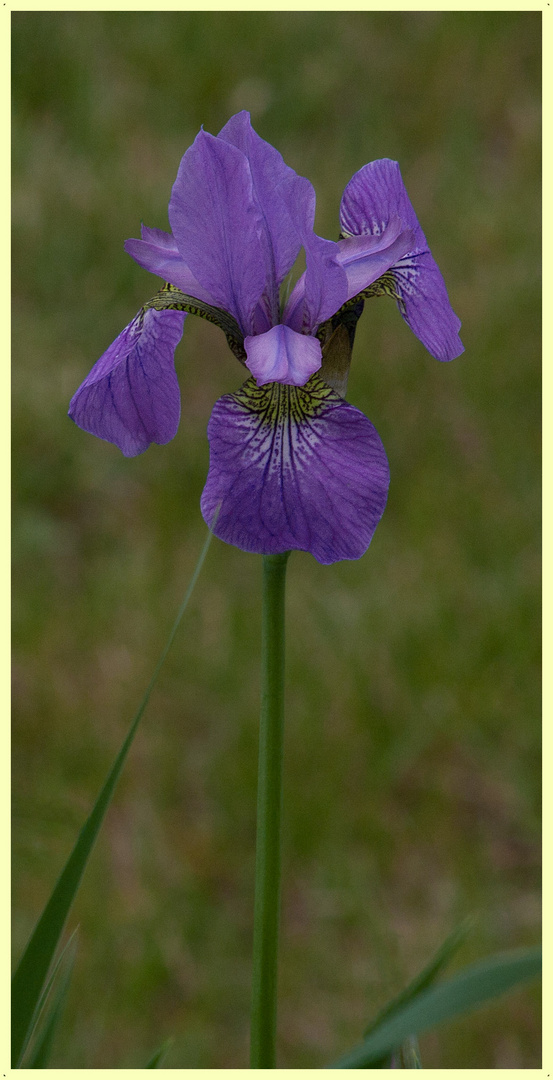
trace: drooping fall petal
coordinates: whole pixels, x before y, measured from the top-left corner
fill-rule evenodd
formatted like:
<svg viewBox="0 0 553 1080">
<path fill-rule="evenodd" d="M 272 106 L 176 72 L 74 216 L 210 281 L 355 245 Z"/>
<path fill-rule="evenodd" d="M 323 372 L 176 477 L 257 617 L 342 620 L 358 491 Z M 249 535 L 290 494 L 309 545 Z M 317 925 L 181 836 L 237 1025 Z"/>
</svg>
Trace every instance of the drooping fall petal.
<svg viewBox="0 0 553 1080">
<path fill-rule="evenodd" d="M 182 335 L 185 314 L 175 311 L 159 312 L 148 310 L 137 316 L 118 336 L 94 366 L 71 400 L 68 415 L 83 429 L 118 446 L 126 457 L 142 453 L 151 443 L 164 444 L 171 440 L 177 432 L 180 415 L 180 395 L 174 364 L 174 351 Z"/>
<path fill-rule="evenodd" d="M 378 434 L 368 419 L 315 376 L 302 388 L 275 383 L 259 389 L 252 378 L 235 394 L 225 396 L 216 403 L 207 429 L 210 446 L 210 469 L 201 502 L 203 517 L 210 526 L 218 508 L 215 535 L 247 551 L 269 554 L 295 549 L 310 551 L 319 562 L 327 564 L 337 560 L 359 558 L 367 548 L 386 504 L 389 479 L 388 461 Z"/>
<path fill-rule="evenodd" d="M 379 235 L 384 233 L 392 217 L 398 217 L 414 234 L 414 246 L 389 269 L 393 279 L 393 291 L 404 319 L 428 350 L 439 360 L 446 361 L 458 356 L 465 350 L 459 338 L 460 321 L 452 309 L 442 275 L 432 255 L 404 185 L 398 163 L 389 159 L 380 159 L 366 165 L 353 176 L 344 190 L 341 204 L 340 219 L 342 232 L 353 237 L 362 234 Z"/>
</svg>

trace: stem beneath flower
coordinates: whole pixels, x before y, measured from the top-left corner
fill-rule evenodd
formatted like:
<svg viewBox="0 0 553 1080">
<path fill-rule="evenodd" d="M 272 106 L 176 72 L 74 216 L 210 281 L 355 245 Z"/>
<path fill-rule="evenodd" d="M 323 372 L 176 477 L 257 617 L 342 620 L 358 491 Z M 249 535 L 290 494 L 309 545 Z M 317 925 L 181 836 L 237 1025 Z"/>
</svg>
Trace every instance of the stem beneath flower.
<svg viewBox="0 0 553 1080">
<path fill-rule="evenodd" d="M 288 553 L 263 556 L 263 586 L 261 671 L 261 708 L 260 723 L 253 953 L 251 1028 L 251 1068 L 275 1068 L 277 993 L 277 964 L 280 892 L 280 826 L 282 795 L 283 728 L 284 724 L 285 582 Z"/>
</svg>

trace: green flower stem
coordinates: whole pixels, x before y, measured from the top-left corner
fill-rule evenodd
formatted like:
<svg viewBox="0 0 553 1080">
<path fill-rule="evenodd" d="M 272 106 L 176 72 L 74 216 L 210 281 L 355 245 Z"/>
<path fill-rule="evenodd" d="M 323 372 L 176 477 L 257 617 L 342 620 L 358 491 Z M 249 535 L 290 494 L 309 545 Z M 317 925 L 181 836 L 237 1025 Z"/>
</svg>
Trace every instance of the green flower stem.
<svg viewBox="0 0 553 1080">
<path fill-rule="evenodd" d="M 288 553 L 263 556 L 262 669 L 257 818 L 251 1027 L 251 1068 L 275 1068 L 277 996 L 277 963 L 280 891 L 280 833 L 284 712 L 284 672 L 285 578 Z"/>
</svg>

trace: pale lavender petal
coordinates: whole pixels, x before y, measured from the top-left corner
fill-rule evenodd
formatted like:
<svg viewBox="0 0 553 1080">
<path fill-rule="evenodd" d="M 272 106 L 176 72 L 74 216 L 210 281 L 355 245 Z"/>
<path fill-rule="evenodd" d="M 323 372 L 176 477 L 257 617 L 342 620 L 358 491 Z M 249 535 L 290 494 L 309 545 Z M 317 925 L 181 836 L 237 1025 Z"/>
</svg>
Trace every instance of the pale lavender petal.
<svg viewBox="0 0 553 1080">
<path fill-rule="evenodd" d="M 320 367 L 322 362 L 322 354 L 320 342 L 314 337 L 297 333 L 281 323 L 262 335 L 246 337 L 244 343 L 247 355 L 246 365 L 254 376 L 259 386 L 272 382 L 284 383 L 302 387 Z"/>
<path fill-rule="evenodd" d="M 313 201 L 311 218 L 302 214 L 298 208 L 306 204 L 308 192 L 306 185 L 311 186 L 309 181 L 297 176 L 283 195 L 300 233 L 306 257 L 306 270 L 294 288 L 284 311 L 283 321 L 298 332 L 309 333 L 336 312 L 348 299 L 347 274 L 338 261 L 338 244 L 320 237 L 313 232 L 314 206 Z"/>
<path fill-rule="evenodd" d="M 248 111 L 242 111 L 231 118 L 217 136 L 237 147 L 246 157 L 249 163 L 252 178 L 254 197 L 260 209 L 263 230 L 261 238 L 266 247 L 268 293 L 273 302 L 271 313 L 274 322 L 278 320 L 278 288 L 293 265 L 302 245 L 296 221 L 292 217 L 283 196 L 290 184 L 294 182 L 296 175 L 293 169 L 286 165 L 280 153 L 257 134 L 251 125 Z M 311 184 L 306 180 L 304 186 L 297 191 L 296 213 L 302 217 L 307 225 L 312 226 L 315 201 L 315 194 Z"/>
<path fill-rule="evenodd" d="M 260 210 L 254 197 L 251 173 L 247 159 L 241 151 L 224 140 L 213 136 L 202 130 L 182 158 L 169 204 L 169 219 L 180 253 L 203 288 L 209 291 L 216 306 L 222 307 L 236 318 L 244 334 L 252 333 L 254 310 L 264 291 L 266 280 L 266 253 L 259 239 L 263 226 Z"/>
<path fill-rule="evenodd" d="M 306 255 L 304 329 L 312 330 L 332 316 L 348 300 L 347 275 L 338 260 L 338 247 L 336 243 L 322 238 L 313 233 L 304 239 L 304 246 Z"/>
<path fill-rule="evenodd" d="M 401 220 L 394 216 L 382 234 L 353 236 L 338 241 L 338 261 L 347 274 L 348 291 L 347 300 L 351 299 L 372 284 L 413 247 L 414 235 L 412 229 L 404 229 Z"/>
<path fill-rule="evenodd" d="M 142 239 L 130 239 L 125 242 L 125 251 L 140 265 L 178 288 L 183 292 L 213 306 L 214 302 L 210 293 L 201 286 L 180 254 L 173 235 L 158 229 L 152 229 L 141 226 Z"/>
<path fill-rule="evenodd" d="M 324 239 L 313 233 L 304 239 L 304 247 L 306 255 L 306 270 L 297 281 L 290 295 L 283 314 L 283 321 L 298 332 L 310 332 L 338 311 L 348 298 L 348 285 L 347 274 L 338 259 L 338 244 Z"/>
<path fill-rule="evenodd" d="M 98 361 L 71 400 L 69 416 L 83 429 L 118 446 L 125 456 L 134 456 L 144 451 L 152 442 L 163 444 L 173 438 L 177 431 L 180 415 L 180 393 L 174 365 L 174 351 L 182 336 L 185 314 L 177 311 L 157 311 L 149 309 L 139 315 L 123 330 Z"/>
<path fill-rule="evenodd" d="M 305 270 L 296 282 L 289 296 L 284 309 L 282 317 L 284 323 L 300 332 L 304 321 L 304 307 L 306 276 Z"/>
<path fill-rule="evenodd" d="M 295 549 L 310 551 L 319 562 L 327 564 L 338 560 L 359 558 L 366 550 L 385 507 L 389 481 L 388 463 L 380 438 L 368 419 L 315 376 L 308 386 L 301 388 L 275 384 L 259 389 L 251 379 L 236 394 L 224 396 L 216 403 L 208 427 L 210 446 L 210 468 L 201 503 L 203 517 L 210 526 L 218 510 L 214 534 L 246 551 L 268 554 Z"/>
<path fill-rule="evenodd" d="M 398 305 L 406 322 L 431 353 L 440 360 L 451 360 L 465 351 L 458 334 L 461 324 L 451 307 L 443 278 L 432 255 L 403 183 L 398 163 L 389 159 L 381 159 L 366 165 L 353 176 L 343 193 L 340 215 L 341 228 L 345 234 L 354 235 L 364 234 L 381 235 L 392 217 L 397 216 L 402 220 L 404 227 L 412 229 L 415 238 L 412 250 L 399 259 L 391 268 L 398 295 Z"/>
<path fill-rule="evenodd" d="M 291 326 L 298 330 L 302 326 L 312 329 L 330 317 L 344 304 L 377 280 L 413 246 L 413 231 L 403 228 L 401 220 L 395 217 L 381 236 L 365 235 L 345 238 L 335 243 L 320 238 L 314 234 L 305 240 L 307 270 L 297 281 L 287 303 L 283 318 Z M 337 265 L 346 273 L 346 283 L 336 269 Z"/>
</svg>

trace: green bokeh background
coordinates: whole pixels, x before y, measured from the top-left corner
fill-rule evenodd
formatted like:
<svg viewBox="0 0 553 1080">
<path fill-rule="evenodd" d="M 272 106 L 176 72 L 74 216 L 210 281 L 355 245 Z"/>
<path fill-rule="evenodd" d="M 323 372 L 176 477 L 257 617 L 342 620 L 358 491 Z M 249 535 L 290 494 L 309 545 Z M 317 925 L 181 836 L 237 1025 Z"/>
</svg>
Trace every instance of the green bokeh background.
<svg viewBox="0 0 553 1080">
<path fill-rule="evenodd" d="M 446 366 L 429 356 L 388 299 L 370 301 L 358 329 L 347 397 L 373 420 L 387 449 L 392 475 L 388 507 L 368 553 L 358 562 L 321 567 L 308 554 L 294 553 L 289 568 L 279 1066 L 320 1067 L 356 1043 L 367 1020 L 425 961 L 457 920 L 475 912 L 478 924 L 458 963 L 539 938 L 539 882 L 540 14 L 532 13 L 64 13 L 13 13 L 14 664 L 14 934 L 17 959 L 110 765 L 153 669 L 204 539 L 199 500 L 207 469 L 206 424 L 215 399 L 240 385 L 242 372 L 217 328 L 189 317 L 177 357 L 183 418 L 175 441 L 132 460 L 76 428 L 66 417 L 68 400 L 91 366 L 158 284 L 122 251 L 141 223 L 167 229 L 167 203 L 180 158 L 202 124 L 214 134 L 237 109 L 248 108 L 257 129 L 317 191 L 317 231 L 335 239 L 340 195 L 352 173 L 374 157 L 395 157 L 463 325 L 464 356 Z M 257 752 L 260 558 L 215 542 L 175 647 L 148 709 L 72 915 L 79 939 L 76 970 L 52 1065 L 77 1068 L 141 1067 L 166 1036 L 176 1036 L 166 1067 L 238 1068 L 247 1064 Z M 420 1040 L 425 1068 L 536 1068 L 540 1064 L 538 991 L 530 986 Z"/>
</svg>

